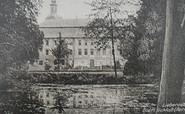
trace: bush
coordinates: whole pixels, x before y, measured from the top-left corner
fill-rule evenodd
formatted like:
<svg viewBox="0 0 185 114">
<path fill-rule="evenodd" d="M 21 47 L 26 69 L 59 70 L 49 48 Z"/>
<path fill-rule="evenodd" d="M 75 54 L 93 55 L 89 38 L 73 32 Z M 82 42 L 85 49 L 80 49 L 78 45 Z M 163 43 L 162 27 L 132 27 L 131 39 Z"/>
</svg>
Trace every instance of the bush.
<svg viewBox="0 0 185 114">
<path fill-rule="evenodd" d="M 28 81 L 29 80 L 34 83 L 44 83 L 61 84 L 116 84 L 116 79 L 114 75 L 108 74 L 102 74 L 78 73 L 64 73 L 58 74 L 53 72 L 51 73 L 30 73 L 28 77 Z M 122 76 L 118 77 L 118 84 L 127 84 L 125 83 L 133 84 L 137 83 L 140 84 L 149 83 L 153 83 L 153 79 L 154 80 L 151 76 L 145 76 L 141 75 L 139 76 Z"/>
</svg>

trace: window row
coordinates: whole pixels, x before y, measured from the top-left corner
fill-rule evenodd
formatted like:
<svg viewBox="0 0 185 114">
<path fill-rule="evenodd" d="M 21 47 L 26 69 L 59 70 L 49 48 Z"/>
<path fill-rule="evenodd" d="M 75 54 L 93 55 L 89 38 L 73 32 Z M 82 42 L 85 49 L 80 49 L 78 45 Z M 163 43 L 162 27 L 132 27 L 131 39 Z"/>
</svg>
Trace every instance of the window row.
<svg viewBox="0 0 185 114">
<path fill-rule="evenodd" d="M 107 54 L 107 50 L 105 49 L 100 50 L 102 49 L 98 50 L 96 50 L 96 55 L 102 55 L 100 54 L 105 55 Z M 94 49 L 89 49 L 91 50 L 85 49 L 84 50 L 84 55 L 90 55 L 88 54 L 93 55 L 94 55 Z M 50 54 L 50 50 L 48 49 L 45 50 L 45 55 L 50 55 L 49 52 Z M 78 55 L 82 55 L 82 49 L 78 49 Z M 71 56 L 73 52 L 71 48 L 70 50 L 70 54 Z"/>
<path fill-rule="evenodd" d="M 82 55 L 82 49 L 78 49 L 78 55 Z M 88 49 L 84 49 L 84 55 L 88 55 Z M 90 55 L 94 55 L 94 49 L 90 49 Z"/>
<path fill-rule="evenodd" d="M 92 42 L 84 41 L 84 45 L 87 46 L 88 44 L 89 43 L 91 44 L 89 45 L 94 45 L 94 42 Z M 78 45 L 82 45 L 82 40 L 78 40 Z"/>
<path fill-rule="evenodd" d="M 88 50 L 88 49 L 84 49 L 84 55 L 89 55 Z M 90 49 L 89 51 L 90 53 L 90 55 L 94 55 L 94 49 Z M 105 49 L 103 49 L 102 52 L 103 55 L 106 55 L 107 54 L 107 50 Z M 96 55 L 101 55 L 101 50 L 96 50 Z M 82 55 L 82 49 L 78 49 L 78 55 Z"/>
<path fill-rule="evenodd" d="M 84 45 L 87 46 L 89 42 L 90 45 L 94 45 L 94 42 L 92 42 L 84 41 Z M 48 45 L 50 44 L 49 40 L 45 40 L 45 44 Z M 82 40 L 78 40 L 78 45 L 82 45 Z M 58 41 L 59 40 L 54 40 L 54 44 L 57 45 Z M 69 45 L 72 45 L 72 42 L 70 42 Z"/>
<path fill-rule="evenodd" d="M 50 55 L 49 52 L 50 54 L 50 50 L 48 49 L 45 50 L 45 55 Z M 71 50 L 70 48 L 69 53 L 71 56 L 73 52 L 72 53 L 72 49 Z"/>
<path fill-rule="evenodd" d="M 38 60 L 40 61 L 36 60 L 35 62 L 36 62 L 40 65 L 44 65 L 44 64 L 43 60 Z M 45 64 L 48 64 L 49 63 L 49 59 L 46 59 L 45 62 Z"/>
<path fill-rule="evenodd" d="M 50 41 L 49 40 L 45 40 L 45 43 L 48 47 L 50 45 Z M 54 44 L 57 45 L 58 44 L 58 40 L 54 40 Z M 70 45 L 71 45 L 74 43 L 72 42 L 67 43 Z"/>
</svg>

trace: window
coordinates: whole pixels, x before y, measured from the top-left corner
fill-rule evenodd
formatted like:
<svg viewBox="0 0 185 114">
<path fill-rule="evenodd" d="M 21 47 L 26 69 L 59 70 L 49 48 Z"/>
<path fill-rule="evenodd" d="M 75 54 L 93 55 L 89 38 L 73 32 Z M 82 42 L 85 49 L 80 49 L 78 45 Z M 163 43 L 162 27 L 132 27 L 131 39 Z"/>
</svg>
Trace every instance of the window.
<svg viewBox="0 0 185 114">
<path fill-rule="evenodd" d="M 97 49 L 97 55 L 100 55 L 100 49 Z"/>
<path fill-rule="evenodd" d="M 123 54 L 121 49 L 120 51 L 120 55 L 122 55 Z"/>
<path fill-rule="evenodd" d="M 94 55 L 94 49 L 91 49 L 91 55 Z"/>
<path fill-rule="evenodd" d="M 81 45 L 81 40 L 77 41 L 79 42 L 79 45 Z"/>
<path fill-rule="evenodd" d="M 55 45 L 57 45 L 57 41 L 55 39 L 54 41 Z"/>
<path fill-rule="evenodd" d="M 90 59 L 90 67 L 94 67 L 94 60 L 92 59 Z"/>
<path fill-rule="evenodd" d="M 49 51 L 50 50 L 46 49 L 46 55 L 49 55 Z"/>
<path fill-rule="evenodd" d="M 51 102 L 47 101 L 47 105 L 51 104 L 49 103 Z"/>
<path fill-rule="evenodd" d="M 72 49 L 68 50 L 70 51 L 70 55 L 72 55 Z"/>
<path fill-rule="evenodd" d="M 106 49 L 104 47 L 103 51 L 103 55 L 106 55 Z"/>
<path fill-rule="evenodd" d="M 44 96 L 40 95 L 40 99 L 44 98 L 42 97 Z"/>
<path fill-rule="evenodd" d="M 51 12 L 54 13 L 55 11 L 54 7 L 51 7 Z"/>
<path fill-rule="evenodd" d="M 88 50 L 86 49 L 84 49 L 84 55 L 88 55 Z"/>
<path fill-rule="evenodd" d="M 65 65 L 65 60 L 62 59 L 61 62 L 62 65 Z"/>
<path fill-rule="evenodd" d="M 43 65 L 43 61 L 39 61 L 39 65 Z"/>
<path fill-rule="evenodd" d="M 82 53 L 81 49 L 78 49 L 78 55 L 82 55 Z"/>
<path fill-rule="evenodd" d="M 46 93 L 46 97 L 49 97 L 49 93 Z"/>
<path fill-rule="evenodd" d="M 91 42 L 91 45 L 94 45 L 94 42 Z"/>
<path fill-rule="evenodd" d="M 46 45 L 49 45 L 49 40 L 46 40 Z"/>
<path fill-rule="evenodd" d="M 85 42 L 85 45 L 87 45 L 87 42 Z"/>
</svg>

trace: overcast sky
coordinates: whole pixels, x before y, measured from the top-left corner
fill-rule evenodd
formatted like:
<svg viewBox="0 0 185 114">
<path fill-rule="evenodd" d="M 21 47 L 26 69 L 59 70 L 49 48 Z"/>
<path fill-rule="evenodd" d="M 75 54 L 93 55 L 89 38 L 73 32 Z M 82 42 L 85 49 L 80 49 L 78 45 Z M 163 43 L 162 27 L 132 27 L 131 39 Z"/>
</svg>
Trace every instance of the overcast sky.
<svg viewBox="0 0 185 114">
<path fill-rule="evenodd" d="M 91 7 L 83 2 L 87 1 L 85 2 L 90 2 L 93 0 L 57 0 L 57 6 L 58 4 L 57 10 L 58 10 L 57 12 L 58 16 L 62 17 L 63 18 L 77 18 L 75 17 L 82 18 L 86 18 L 86 15 L 90 13 L 91 11 Z M 49 15 L 50 11 L 50 8 L 51 0 L 43 0 L 43 6 L 40 11 L 40 16 L 39 14 L 38 21 L 39 23 L 45 20 L 45 18 Z"/>
<path fill-rule="evenodd" d="M 59 16 L 63 18 L 87 18 L 87 15 L 91 13 L 91 7 L 83 2 L 89 2 L 89 3 L 93 1 L 94 0 L 57 0 L 58 10 L 57 8 L 58 12 L 57 10 L 58 17 Z M 38 23 L 40 23 L 44 21 L 47 16 L 48 16 L 50 12 L 50 8 L 51 0 L 43 0 L 43 6 L 40 10 L 40 14 L 38 18 Z M 132 9 L 133 11 L 133 7 L 128 6 L 128 7 L 125 8 L 127 9 Z"/>
</svg>

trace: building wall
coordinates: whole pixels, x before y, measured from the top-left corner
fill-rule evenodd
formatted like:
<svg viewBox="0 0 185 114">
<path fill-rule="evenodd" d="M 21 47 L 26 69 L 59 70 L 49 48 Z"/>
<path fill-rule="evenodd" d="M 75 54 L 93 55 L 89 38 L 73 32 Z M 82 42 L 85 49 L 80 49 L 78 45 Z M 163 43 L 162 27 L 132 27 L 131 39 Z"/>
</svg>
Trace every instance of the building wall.
<svg viewBox="0 0 185 114">
<path fill-rule="evenodd" d="M 34 64 L 29 66 L 29 70 L 45 70 L 46 63 L 47 65 L 48 63 L 51 67 L 50 70 L 54 70 L 55 65 L 54 64 L 54 60 L 56 59 L 52 54 L 51 50 L 55 48 L 57 45 L 59 38 L 59 34 L 57 33 L 62 32 L 61 35 L 63 40 L 64 38 L 65 40 L 68 44 L 68 48 L 72 50 L 72 55 L 70 55 L 68 60 L 71 65 L 73 64 L 74 66 L 73 65 L 74 68 L 79 67 L 83 69 L 84 68 L 93 68 L 98 67 L 100 68 L 100 70 L 103 65 L 113 66 L 112 48 L 100 49 L 99 51 L 96 47 L 96 44 L 94 44 L 94 40 L 82 37 L 82 35 L 79 30 L 81 28 L 70 28 L 72 29 L 66 28 L 56 29 L 56 31 L 54 31 L 54 28 L 45 28 L 43 29 L 42 29 L 45 35 L 45 39 L 43 41 L 43 49 L 39 51 L 39 60 L 37 60 Z M 116 61 L 123 60 L 123 59 L 120 54 L 119 49 L 118 51 L 116 46 L 115 49 Z M 110 46 L 111 48 L 111 42 L 109 42 Z M 66 33 L 64 33 L 64 31 L 68 32 Z M 72 31 L 71 33 L 70 35 L 70 31 Z M 77 36 L 79 37 L 74 37 Z"/>
</svg>

